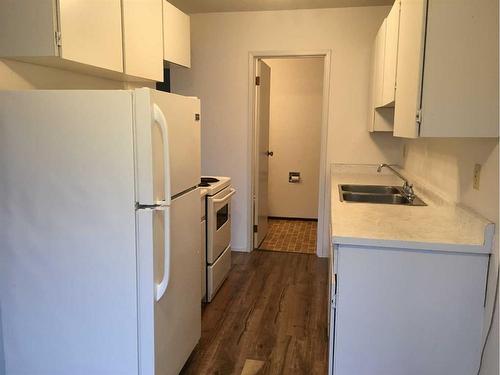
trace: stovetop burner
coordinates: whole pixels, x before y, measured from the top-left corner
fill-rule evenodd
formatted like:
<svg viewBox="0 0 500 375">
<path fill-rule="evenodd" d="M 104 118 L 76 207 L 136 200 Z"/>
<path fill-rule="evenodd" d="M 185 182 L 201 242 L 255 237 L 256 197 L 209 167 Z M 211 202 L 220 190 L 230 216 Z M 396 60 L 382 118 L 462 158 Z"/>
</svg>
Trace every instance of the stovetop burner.
<svg viewBox="0 0 500 375">
<path fill-rule="evenodd" d="M 215 183 L 220 181 L 219 179 L 212 177 L 201 177 L 201 183 Z"/>
<path fill-rule="evenodd" d="M 201 177 L 201 183 L 197 186 L 202 187 L 209 187 L 211 183 L 215 183 L 220 181 L 219 179 L 212 177 Z"/>
</svg>

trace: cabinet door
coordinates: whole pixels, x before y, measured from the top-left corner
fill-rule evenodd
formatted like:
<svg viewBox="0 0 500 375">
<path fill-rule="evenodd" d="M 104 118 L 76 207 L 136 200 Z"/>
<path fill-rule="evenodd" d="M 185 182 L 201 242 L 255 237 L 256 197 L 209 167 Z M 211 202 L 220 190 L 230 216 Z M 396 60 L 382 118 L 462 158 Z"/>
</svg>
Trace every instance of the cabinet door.
<svg viewBox="0 0 500 375">
<path fill-rule="evenodd" d="M 393 104 L 395 100 L 395 94 L 397 66 L 398 41 L 399 29 L 399 22 L 400 4 L 398 0 L 393 6 L 386 20 L 386 33 L 385 44 L 384 67 L 382 94 L 382 102 L 385 106 Z"/>
<path fill-rule="evenodd" d="M 123 72 L 122 41 L 121 0 L 58 0 L 58 13 L 61 36 L 61 58 L 97 67 L 119 72 Z"/>
<path fill-rule="evenodd" d="M 45 57 L 58 55 L 58 50 L 55 42 L 54 33 L 57 29 L 56 18 L 56 9 L 53 0 L 2 0 L 0 3 L 0 56 L 9 58 L 24 56 L 38 56 Z"/>
<path fill-rule="evenodd" d="M 382 94 L 384 79 L 384 64 L 386 44 L 386 40 L 387 18 L 381 25 L 374 41 L 372 61 L 372 89 L 371 93 L 372 97 L 370 101 L 369 124 L 369 131 L 393 131 L 393 108 L 382 108 L 379 106 L 383 105 Z"/>
<path fill-rule="evenodd" d="M 435 0 L 429 2 L 427 29 L 422 106 L 422 123 L 419 136 L 432 137 L 498 137 L 498 48 L 499 44 L 498 21 L 498 0 L 451 1 Z"/>
<path fill-rule="evenodd" d="M 337 292 L 334 375 L 468 375 L 477 373 L 483 326 L 484 298 L 489 255 L 426 251 L 408 248 L 404 249 L 340 245 L 337 261 L 339 280 Z"/>
<path fill-rule="evenodd" d="M 377 107 L 383 105 L 382 100 L 382 92 L 384 77 L 384 69 L 385 47 L 386 35 L 387 19 L 385 19 L 379 29 L 375 39 L 374 51 L 374 61 L 373 84 L 373 89 L 374 107 Z"/>
<path fill-rule="evenodd" d="M 403 137 L 414 138 L 418 137 L 419 130 L 416 116 L 421 104 L 421 93 L 424 49 L 425 35 L 425 28 L 426 0 L 401 0 L 400 20 L 396 85 L 397 88 L 395 98 L 394 135 Z"/>
<path fill-rule="evenodd" d="M 162 0 L 122 0 L 123 13 L 124 63 L 124 72 L 128 75 L 139 77 L 156 81 L 163 81 L 163 40 L 162 17 Z"/>
<path fill-rule="evenodd" d="M 190 56 L 190 17 L 172 5 L 168 1 L 163 0 L 163 48 L 164 60 L 186 67 L 191 67 Z"/>
</svg>

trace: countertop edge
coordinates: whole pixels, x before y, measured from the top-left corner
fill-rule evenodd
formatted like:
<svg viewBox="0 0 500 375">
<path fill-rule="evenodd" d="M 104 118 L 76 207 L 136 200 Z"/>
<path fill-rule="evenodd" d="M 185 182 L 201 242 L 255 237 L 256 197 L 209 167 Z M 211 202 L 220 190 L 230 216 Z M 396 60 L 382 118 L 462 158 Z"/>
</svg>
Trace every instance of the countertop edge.
<svg viewBox="0 0 500 375">
<path fill-rule="evenodd" d="M 492 252 L 487 243 L 483 245 L 460 244 L 444 243 L 435 243 L 399 240 L 378 239 L 350 237 L 336 236 L 335 235 L 331 237 L 333 245 L 344 245 L 370 247 L 386 248 L 410 251 L 415 250 L 449 252 L 457 253 L 478 254 L 488 255 Z"/>
</svg>

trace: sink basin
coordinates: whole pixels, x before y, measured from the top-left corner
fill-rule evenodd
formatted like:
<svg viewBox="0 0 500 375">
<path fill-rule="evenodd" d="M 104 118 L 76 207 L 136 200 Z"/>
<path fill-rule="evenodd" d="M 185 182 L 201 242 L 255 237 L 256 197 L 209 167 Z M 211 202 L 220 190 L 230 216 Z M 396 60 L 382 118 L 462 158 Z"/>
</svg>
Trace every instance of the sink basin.
<svg viewBox="0 0 500 375">
<path fill-rule="evenodd" d="M 343 184 L 339 186 L 340 200 L 347 202 L 368 203 L 397 205 L 418 206 L 427 206 L 419 197 L 415 196 L 413 200 L 410 200 L 403 192 L 403 188 L 396 186 L 374 185 L 363 185 Z"/>
<path fill-rule="evenodd" d="M 411 204 L 410 200 L 402 195 L 396 194 L 369 194 L 351 193 L 345 192 L 341 194 L 344 201 L 352 202 L 373 203 L 388 204 L 407 205 Z"/>
<path fill-rule="evenodd" d="M 395 186 L 373 185 L 340 185 L 341 190 L 344 192 L 362 193 L 385 194 L 401 194 L 401 188 Z"/>
</svg>

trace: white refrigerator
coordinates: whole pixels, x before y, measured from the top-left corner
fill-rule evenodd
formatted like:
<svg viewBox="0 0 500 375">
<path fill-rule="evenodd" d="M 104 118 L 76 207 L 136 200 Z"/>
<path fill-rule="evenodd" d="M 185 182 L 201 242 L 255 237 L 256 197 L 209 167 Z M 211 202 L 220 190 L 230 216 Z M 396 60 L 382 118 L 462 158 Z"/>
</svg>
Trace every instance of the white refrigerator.
<svg viewBox="0 0 500 375">
<path fill-rule="evenodd" d="M 178 374 L 201 336 L 199 193 L 197 188 L 200 178 L 200 103 L 198 99 L 145 89 L 99 91 L 1 91 L 0 99 L 0 374 L 102 375 L 165 375 Z"/>
</svg>

